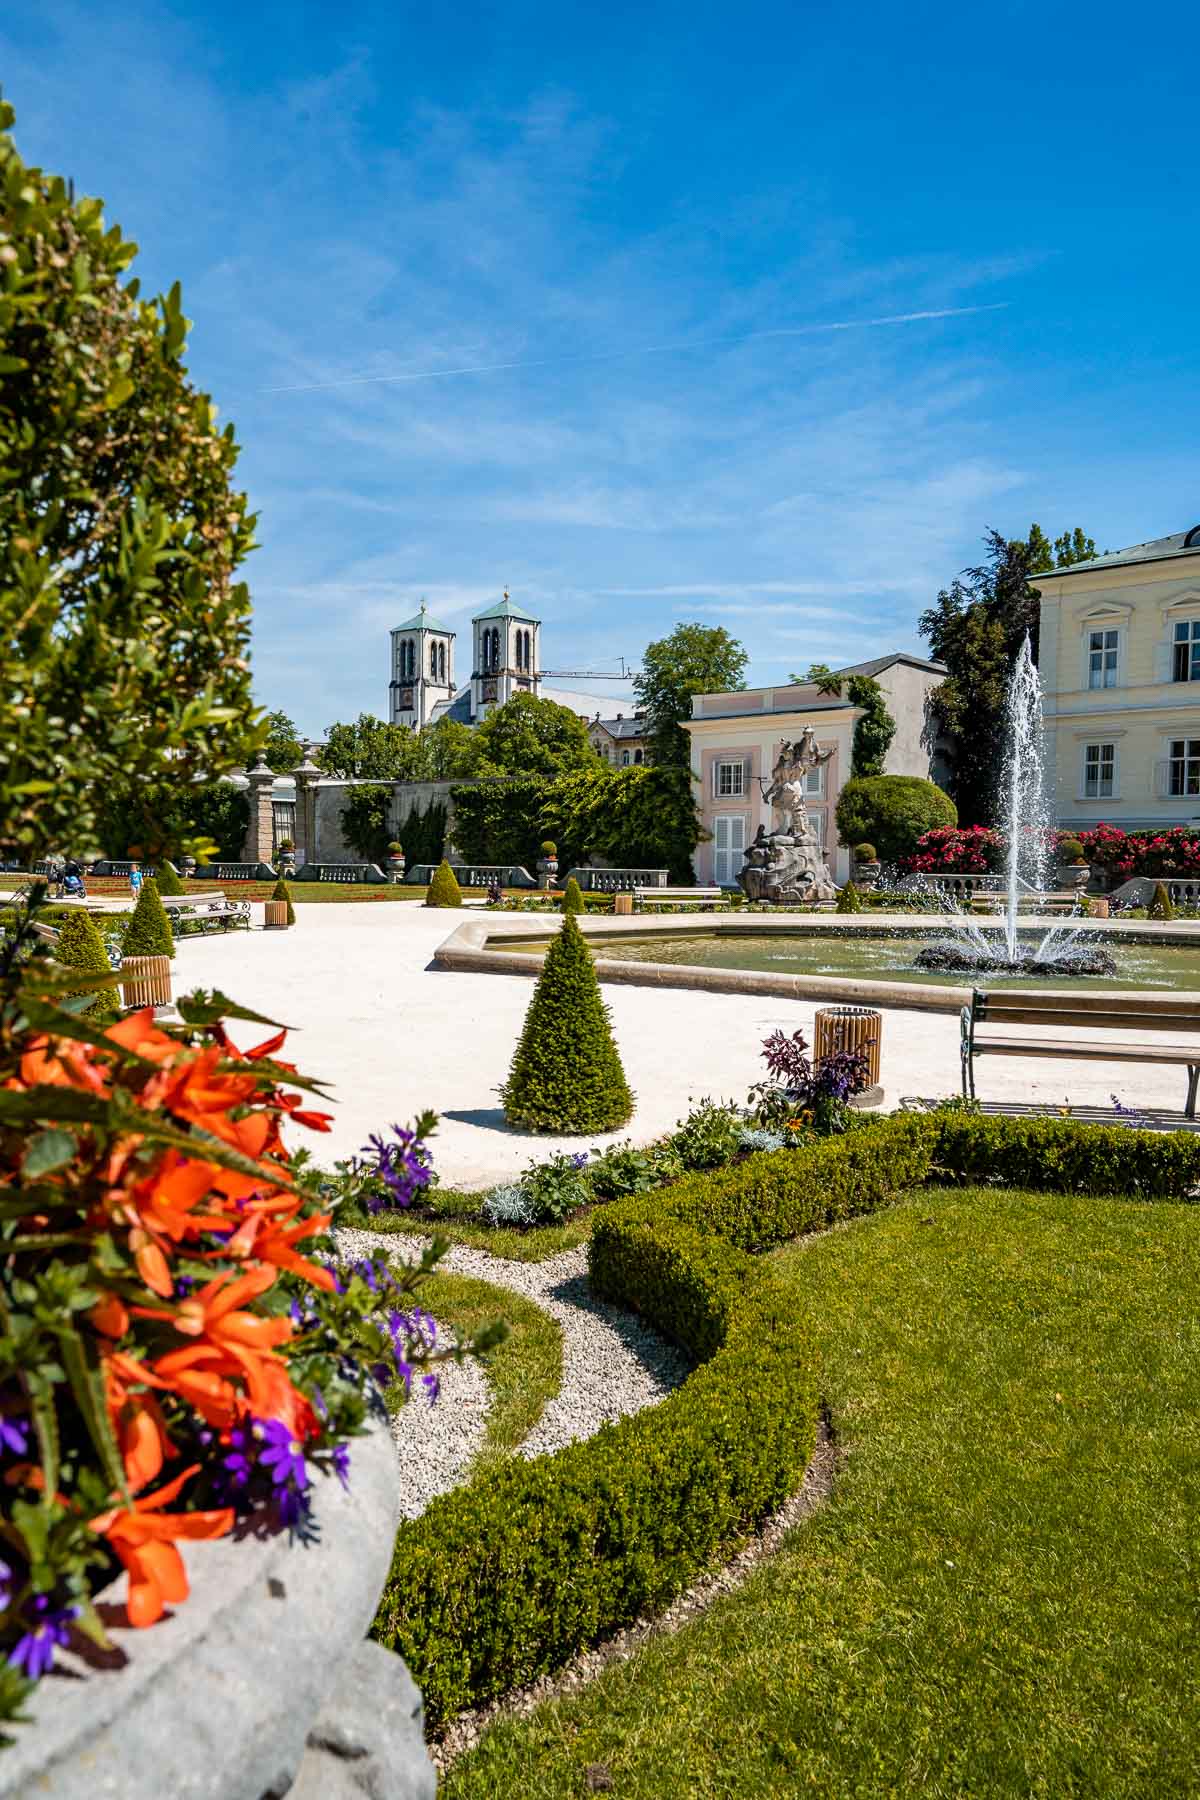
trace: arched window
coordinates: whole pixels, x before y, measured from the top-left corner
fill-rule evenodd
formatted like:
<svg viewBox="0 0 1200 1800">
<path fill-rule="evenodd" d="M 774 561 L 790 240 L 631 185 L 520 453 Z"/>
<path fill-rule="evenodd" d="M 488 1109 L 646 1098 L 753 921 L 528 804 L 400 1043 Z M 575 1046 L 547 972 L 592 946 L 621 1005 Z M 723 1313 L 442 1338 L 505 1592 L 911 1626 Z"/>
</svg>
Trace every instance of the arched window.
<svg viewBox="0 0 1200 1800">
<path fill-rule="evenodd" d="M 634 763 L 640 765 L 643 761 L 643 752 L 640 748 L 634 750 Z"/>
<path fill-rule="evenodd" d="M 498 672 L 501 667 L 501 642 L 499 629 L 494 627 L 491 634 L 492 644 L 492 672 Z"/>
<path fill-rule="evenodd" d="M 410 682 L 414 677 L 415 663 L 415 654 L 413 640 L 409 639 L 403 642 L 401 652 L 401 679 Z"/>
<path fill-rule="evenodd" d="M 444 684 L 446 680 L 446 646 L 444 642 L 438 646 L 439 682 Z"/>
<path fill-rule="evenodd" d="M 430 658 L 429 663 L 429 679 L 436 682 L 437 676 L 437 644 L 431 639 L 429 649 Z"/>
</svg>

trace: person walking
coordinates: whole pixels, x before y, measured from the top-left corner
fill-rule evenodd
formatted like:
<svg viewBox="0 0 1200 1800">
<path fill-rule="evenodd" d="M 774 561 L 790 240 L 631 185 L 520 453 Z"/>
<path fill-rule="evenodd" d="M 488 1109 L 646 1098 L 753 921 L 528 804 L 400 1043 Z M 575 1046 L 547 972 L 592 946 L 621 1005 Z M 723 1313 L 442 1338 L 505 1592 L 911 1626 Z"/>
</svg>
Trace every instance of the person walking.
<svg viewBox="0 0 1200 1800">
<path fill-rule="evenodd" d="M 138 863 L 132 862 L 129 874 L 130 891 L 135 902 L 139 895 L 143 880 L 142 872 Z"/>
</svg>

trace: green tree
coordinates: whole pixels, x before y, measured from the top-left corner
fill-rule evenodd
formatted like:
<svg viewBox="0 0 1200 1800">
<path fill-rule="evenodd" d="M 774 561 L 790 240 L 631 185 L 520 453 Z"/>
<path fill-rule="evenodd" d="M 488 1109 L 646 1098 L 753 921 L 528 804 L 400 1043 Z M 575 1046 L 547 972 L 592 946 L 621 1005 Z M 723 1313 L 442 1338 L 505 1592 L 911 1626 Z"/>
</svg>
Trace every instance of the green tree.
<svg viewBox="0 0 1200 1800">
<path fill-rule="evenodd" d="M 583 895 L 576 878 L 572 875 L 568 880 L 563 895 L 561 909 L 563 913 L 582 914 L 585 910 Z"/>
<path fill-rule="evenodd" d="M 260 725 L 260 731 L 265 731 L 265 739 L 261 746 L 264 762 L 277 774 L 290 774 L 303 760 L 303 745 L 294 721 L 284 712 L 278 710 L 267 713 Z"/>
<path fill-rule="evenodd" d="M 865 841 L 875 846 L 882 862 L 894 863 L 911 851 L 920 836 L 937 827 L 954 827 L 958 822 L 955 806 L 949 795 L 933 782 L 917 777 L 889 775 L 851 779 L 843 786 L 836 805 L 836 819 L 840 840 L 849 846 Z"/>
<path fill-rule="evenodd" d="M 601 996 L 592 959 L 573 914 L 567 913 L 546 955 L 501 1097 L 507 1122 L 525 1131 L 581 1134 L 615 1129 L 628 1121 L 633 1111 L 633 1100 L 612 1035 L 610 1017 Z"/>
<path fill-rule="evenodd" d="M 576 713 L 552 700 L 520 692 L 485 718 L 475 731 L 479 754 L 478 771 L 482 775 L 556 776 L 571 770 L 594 766 L 600 761 L 588 738 L 586 724 Z"/>
<path fill-rule="evenodd" d="M 339 815 L 342 832 L 346 840 L 364 860 L 383 866 L 388 854 L 387 847 L 392 837 L 390 821 L 392 790 L 388 785 L 362 784 L 353 786 Z"/>
<path fill-rule="evenodd" d="M 72 910 L 58 923 L 59 936 L 54 955 L 60 964 L 79 971 L 83 979 L 80 986 L 68 990 L 69 994 L 81 994 L 91 991 L 91 978 L 110 975 L 110 969 L 104 945 L 96 926 L 85 910 Z M 112 985 L 97 991 L 84 1012 L 94 1022 L 104 1024 L 115 1018 L 119 1010 L 118 991 Z"/>
<path fill-rule="evenodd" d="M 418 746 L 418 780 L 464 779 L 474 773 L 480 761 L 478 733 L 460 720 L 444 717 L 420 731 Z"/>
<path fill-rule="evenodd" d="M 174 955 L 175 949 L 172 925 L 162 902 L 156 882 L 148 877 L 142 883 L 135 908 L 124 938 L 122 948 L 125 956 Z"/>
<path fill-rule="evenodd" d="M 32 857 L 58 844 L 96 841 L 104 807 L 124 807 L 151 822 L 180 784 L 221 773 L 237 762 L 253 712 L 247 654 L 251 602 L 236 572 L 253 543 L 253 517 L 231 481 L 238 450 L 232 427 L 218 428 L 209 398 L 190 385 L 182 358 L 188 329 L 177 284 L 165 297 L 144 299 L 128 272 L 137 248 L 105 221 L 100 200 L 73 197 L 65 182 L 23 162 L 9 134 L 13 109 L 0 102 L 0 655 L 0 836 Z"/>
<path fill-rule="evenodd" d="M 325 741 L 317 754 L 317 760 L 324 773 L 346 779 L 356 778 L 371 781 L 399 781 L 419 778 L 420 758 L 418 734 L 407 727 L 386 723 L 373 715 L 362 713 L 354 723 L 335 723 L 329 727 Z"/>
<path fill-rule="evenodd" d="M 963 824 L 994 823 L 1003 757 L 1003 709 L 1010 671 L 1027 633 L 1036 659 L 1038 649 L 1039 599 L 1030 579 L 1054 566 L 1068 566 L 1095 553 L 1094 543 L 1079 528 L 1061 535 L 1052 546 L 1036 523 L 1027 540 L 1008 540 L 993 528 L 986 533 L 987 560 L 963 571 L 920 618 L 920 629 L 936 659 L 947 665 L 947 677 L 929 698 L 930 724 L 950 741 L 951 789 Z"/>
<path fill-rule="evenodd" d="M 804 681 L 815 684 L 822 695 L 841 697 L 843 690 L 851 703 L 862 710 L 855 724 L 852 742 L 851 775 L 867 777 L 883 774 L 888 750 L 896 733 L 896 724 L 888 709 L 884 692 L 878 681 L 867 675 L 849 675 L 832 670 L 827 664 L 813 663 Z M 793 675 L 790 679 L 795 683 L 801 679 Z"/>
<path fill-rule="evenodd" d="M 426 907 L 443 908 L 459 908 L 463 904 L 461 891 L 454 872 L 447 861 L 443 859 L 434 873 L 429 885 L 424 903 Z"/>
<path fill-rule="evenodd" d="M 291 891 L 287 883 L 283 878 L 279 878 L 270 896 L 272 900 L 286 902 L 287 910 L 287 923 L 290 927 L 296 923 L 296 915 Z"/>
<path fill-rule="evenodd" d="M 180 896 L 186 893 L 186 887 L 169 860 L 161 857 L 155 878 L 161 895 Z"/>
<path fill-rule="evenodd" d="M 669 637 L 649 643 L 643 655 L 643 666 L 633 683 L 638 702 L 646 715 L 646 728 L 654 762 L 661 766 L 690 769 L 691 757 L 690 740 L 680 725 L 692 717 L 692 697 L 699 693 L 739 690 L 745 687 L 744 675 L 748 658 L 743 646 L 722 628 L 680 622 Z"/>
</svg>

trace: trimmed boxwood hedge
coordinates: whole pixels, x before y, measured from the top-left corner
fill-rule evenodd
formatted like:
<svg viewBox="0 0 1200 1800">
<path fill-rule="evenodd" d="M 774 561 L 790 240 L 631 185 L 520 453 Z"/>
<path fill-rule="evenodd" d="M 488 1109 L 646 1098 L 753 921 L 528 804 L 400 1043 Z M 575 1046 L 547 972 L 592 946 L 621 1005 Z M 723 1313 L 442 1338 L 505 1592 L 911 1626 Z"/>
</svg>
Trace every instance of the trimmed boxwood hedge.
<svg viewBox="0 0 1200 1800">
<path fill-rule="evenodd" d="M 1200 1135 L 980 1115 L 903 1113 L 860 1123 L 845 1135 L 802 1149 L 768 1152 L 608 1206 L 595 1216 L 590 1247 L 590 1282 L 596 1294 L 637 1311 L 699 1363 L 684 1384 L 664 1401 L 553 1455 L 507 1464 L 473 1485 L 439 1496 L 419 1519 L 402 1525 L 372 1634 L 410 1663 L 435 1729 L 463 1707 L 486 1701 L 561 1665 L 579 1648 L 668 1603 L 725 1547 L 795 1492 L 814 1445 L 819 1394 L 817 1364 L 808 1324 L 760 1254 L 799 1235 L 888 1206 L 927 1180 L 981 1182 L 1141 1198 L 1189 1198 L 1200 1183 Z"/>
</svg>

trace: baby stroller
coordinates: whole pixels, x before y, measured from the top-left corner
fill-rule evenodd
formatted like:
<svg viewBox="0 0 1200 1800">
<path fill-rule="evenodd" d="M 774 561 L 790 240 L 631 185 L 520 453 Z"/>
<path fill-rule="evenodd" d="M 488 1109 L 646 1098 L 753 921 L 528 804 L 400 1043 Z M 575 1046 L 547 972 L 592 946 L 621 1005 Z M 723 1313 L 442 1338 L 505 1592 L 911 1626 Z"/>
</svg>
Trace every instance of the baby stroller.
<svg viewBox="0 0 1200 1800">
<path fill-rule="evenodd" d="M 86 898 L 86 890 L 81 876 L 77 873 L 68 873 L 63 876 L 60 885 L 61 892 L 64 897 Z"/>
</svg>

